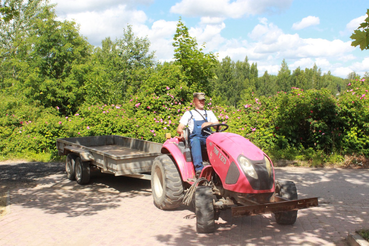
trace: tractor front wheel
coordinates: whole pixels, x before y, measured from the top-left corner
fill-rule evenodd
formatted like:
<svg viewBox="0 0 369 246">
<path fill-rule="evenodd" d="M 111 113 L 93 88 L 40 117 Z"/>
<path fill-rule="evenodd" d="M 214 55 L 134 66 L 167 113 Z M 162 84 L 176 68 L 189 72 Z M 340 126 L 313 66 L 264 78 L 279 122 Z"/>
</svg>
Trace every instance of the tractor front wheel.
<svg viewBox="0 0 369 246">
<path fill-rule="evenodd" d="M 298 199 L 297 190 L 294 182 L 290 181 L 278 182 L 277 180 L 276 185 L 276 192 L 279 196 L 288 200 L 294 200 Z M 292 225 L 296 222 L 297 216 L 297 210 L 293 210 L 295 211 L 278 212 L 274 213 L 276 220 L 277 223 L 281 225 Z"/>
<path fill-rule="evenodd" d="M 213 194 L 212 187 L 208 186 L 199 186 L 196 189 L 195 198 L 195 202 L 196 224 L 196 229 L 198 233 L 210 233 L 215 231 L 215 212 L 213 202 Z"/>
<path fill-rule="evenodd" d="M 177 208 L 181 205 L 184 194 L 183 186 L 181 177 L 177 169 L 175 162 L 167 155 L 161 155 L 155 159 L 152 166 L 151 175 L 151 184 L 152 192 L 154 203 L 159 209 L 168 210 Z"/>
</svg>

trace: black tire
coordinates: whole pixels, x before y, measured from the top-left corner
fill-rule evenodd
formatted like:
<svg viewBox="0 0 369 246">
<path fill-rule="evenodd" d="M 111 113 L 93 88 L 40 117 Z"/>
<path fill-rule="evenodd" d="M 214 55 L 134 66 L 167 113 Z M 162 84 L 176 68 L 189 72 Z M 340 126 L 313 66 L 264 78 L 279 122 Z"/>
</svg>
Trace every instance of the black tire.
<svg viewBox="0 0 369 246">
<path fill-rule="evenodd" d="M 288 200 L 294 200 L 298 199 L 298 196 L 296 187 L 294 182 L 290 181 L 278 182 L 277 180 L 276 185 L 276 193 L 283 198 L 284 198 Z M 293 211 L 283 212 L 280 212 L 274 213 L 276 220 L 277 223 L 281 225 L 292 225 L 296 222 L 297 216 L 297 210 Z"/>
<path fill-rule="evenodd" d="M 80 157 L 77 157 L 75 160 L 75 178 L 78 184 L 84 185 L 85 184 L 89 183 L 90 179 L 90 166 L 88 162 L 83 162 Z"/>
<path fill-rule="evenodd" d="M 210 233 L 215 231 L 215 212 L 213 202 L 213 196 L 212 187 L 208 186 L 200 186 L 196 188 L 195 199 L 196 226 L 196 229 L 198 233 Z"/>
<path fill-rule="evenodd" d="M 70 153 L 67 155 L 65 168 L 66 170 L 67 178 L 70 180 L 75 180 L 75 160 L 76 156 L 74 154 Z"/>
<path fill-rule="evenodd" d="M 181 177 L 173 160 L 167 155 L 161 155 L 155 159 L 152 166 L 151 177 L 151 185 L 153 198 L 155 206 L 163 210 L 169 210 L 174 209 L 180 206 L 184 197 L 184 193 L 182 181 Z"/>
</svg>

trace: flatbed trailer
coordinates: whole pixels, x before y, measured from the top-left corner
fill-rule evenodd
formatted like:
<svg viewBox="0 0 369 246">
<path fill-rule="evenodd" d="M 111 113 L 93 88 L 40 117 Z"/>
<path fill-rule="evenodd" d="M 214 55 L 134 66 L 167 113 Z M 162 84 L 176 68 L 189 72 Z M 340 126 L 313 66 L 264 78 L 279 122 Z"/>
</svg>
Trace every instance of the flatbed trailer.
<svg viewBox="0 0 369 246">
<path fill-rule="evenodd" d="M 109 135 L 107 136 L 100 136 L 78 137 L 57 139 L 56 144 L 59 155 L 66 155 L 66 170 L 68 178 L 72 180 L 76 179 L 78 183 L 85 184 L 89 182 L 90 168 L 97 168 L 102 172 L 112 174 L 116 176 L 127 176 L 145 179 L 150 179 L 151 167 L 154 159 L 161 154 L 162 144 L 143 140 L 115 135 Z"/>
</svg>

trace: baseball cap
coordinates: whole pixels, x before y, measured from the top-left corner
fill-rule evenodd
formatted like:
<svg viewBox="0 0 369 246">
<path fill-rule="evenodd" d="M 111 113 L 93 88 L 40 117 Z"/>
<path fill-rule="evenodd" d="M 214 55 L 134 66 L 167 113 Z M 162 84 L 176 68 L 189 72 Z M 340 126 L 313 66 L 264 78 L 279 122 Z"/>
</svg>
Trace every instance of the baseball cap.
<svg viewBox="0 0 369 246">
<path fill-rule="evenodd" d="M 194 99 L 195 97 L 199 99 L 200 100 L 204 100 L 205 98 L 205 93 L 201 92 L 197 92 L 193 93 L 193 95 Z"/>
</svg>

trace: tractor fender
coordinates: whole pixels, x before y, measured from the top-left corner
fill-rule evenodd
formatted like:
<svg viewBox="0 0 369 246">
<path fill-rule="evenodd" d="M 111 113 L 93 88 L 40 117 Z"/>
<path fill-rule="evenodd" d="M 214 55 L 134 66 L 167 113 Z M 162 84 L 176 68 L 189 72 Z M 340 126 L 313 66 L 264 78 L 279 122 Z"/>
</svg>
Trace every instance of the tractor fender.
<svg viewBox="0 0 369 246">
<path fill-rule="evenodd" d="M 187 180 L 193 178 L 195 175 L 194 167 L 192 162 L 187 162 L 183 154 L 179 148 L 178 147 L 178 139 L 174 138 L 167 140 L 163 145 L 161 151 L 161 153 L 166 154 L 170 154 L 174 160 L 176 164 L 183 181 L 187 182 Z"/>
</svg>

